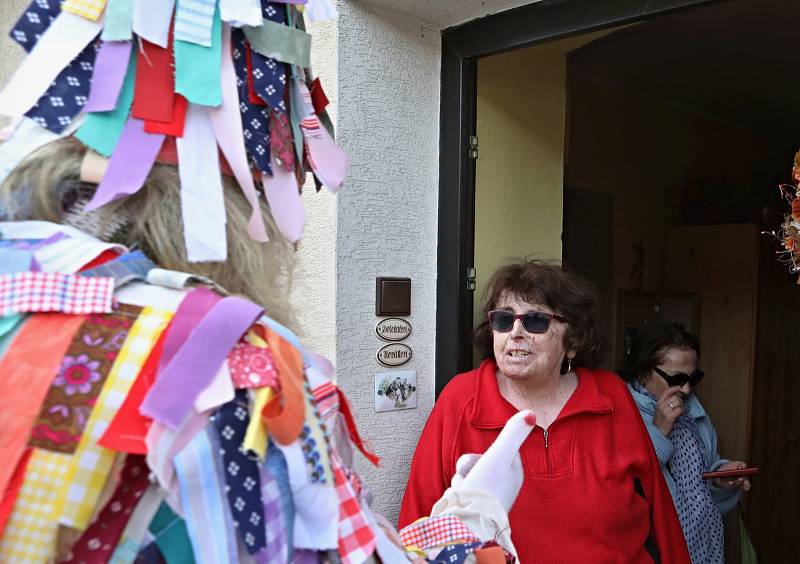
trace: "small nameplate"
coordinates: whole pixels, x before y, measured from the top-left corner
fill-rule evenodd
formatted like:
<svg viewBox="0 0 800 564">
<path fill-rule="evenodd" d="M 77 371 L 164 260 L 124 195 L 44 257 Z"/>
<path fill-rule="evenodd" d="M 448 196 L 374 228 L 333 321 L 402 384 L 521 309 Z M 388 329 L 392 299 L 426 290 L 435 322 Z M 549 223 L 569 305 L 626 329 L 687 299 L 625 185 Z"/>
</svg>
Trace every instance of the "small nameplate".
<svg viewBox="0 0 800 564">
<path fill-rule="evenodd" d="M 377 352 L 376 356 L 379 363 L 387 367 L 395 367 L 405 365 L 412 357 L 412 349 L 406 345 L 399 343 L 393 343 L 383 347 Z"/>
<path fill-rule="evenodd" d="M 407 338 L 412 333 L 412 326 L 408 321 L 398 318 L 387 318 L 378 323 L 375 330 L 378 337 L 387 341 L 401 341 Z"/>
</svg>

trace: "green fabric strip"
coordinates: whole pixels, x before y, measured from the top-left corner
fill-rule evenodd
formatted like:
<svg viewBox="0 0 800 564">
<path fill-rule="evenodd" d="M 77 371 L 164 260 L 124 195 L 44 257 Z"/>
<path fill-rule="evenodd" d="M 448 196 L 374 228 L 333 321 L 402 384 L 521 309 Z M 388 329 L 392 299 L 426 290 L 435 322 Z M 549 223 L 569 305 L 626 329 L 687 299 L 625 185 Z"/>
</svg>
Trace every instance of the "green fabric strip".
<svg viewBox="0 0 800 564">
<path fill-rule="evenodd" d="M 153 535 L 161 553 L 168 564 L 191 564 L 195 562 L 194 556 L 185 521 L 176 515 L 164 501 L 159 508 L 149 527 L 149 531 Z"/>
<path fill-rule="evenodd" d="M 25 317 L 21 314 L 14 314 L 12 315 L 0 318 L 0 359 L 4 356 L 11 343 L 18 332 L 20 331 L 24 324 L 19 322 Z"/>
<path fill-rule="evenodd" d="M 95 151 L 106 157 L 110 157 L 116 147 L 128 118 L 134 95 L 134 90 L 136 71 L 136 57 L 137 49 L 133 48 L 131 57 L 121 91 L 118 98 L 116 107 L 113 111 L 91 113 L 87 114 L 85 121 L 75 134 L 76 138 Z"/>
<path fill-rule="evenodd" d="M 123 41 L 132 39 L 132 28 L 134 0 L 109 0 L 106 8 L 105 23 L 101 38 L 105 41 Z"/>
<path fill-rule="evenodd" d="M 222 24 L 218 4 L 213 19 L 211 42 L 211 47 L 206 47 L 192 43 L 179 40 L 174 41 L 176 76 L 175 86 L 176 92 L 182 94 L 189 102 L 206 106 L 220 106 L 222 102 L 221 88 Z"/>
<path fill-rule="evenodd" d="M 311 35 L 301 30 L 265 19 L 260 27 L 243 26 L 243 31 L 255 50 L 265 56 L 283 62 L 306 68 L 310 67 Z"/>
</svg>

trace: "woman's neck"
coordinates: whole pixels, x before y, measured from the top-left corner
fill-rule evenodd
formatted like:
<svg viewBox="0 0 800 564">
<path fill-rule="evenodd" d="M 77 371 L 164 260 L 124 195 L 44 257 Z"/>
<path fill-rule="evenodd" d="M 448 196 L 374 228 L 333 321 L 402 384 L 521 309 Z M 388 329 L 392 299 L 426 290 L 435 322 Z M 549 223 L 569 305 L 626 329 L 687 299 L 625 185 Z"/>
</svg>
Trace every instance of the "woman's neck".
<svg viewBox="0 0 800 564">
<path fill-rule="evenodd" d="M 533 410 L 536 417 L 538 426 L 546 428 L 552 423 L 577 387 L 577 377 L 573 371 L 563 375 L 558 373 L 538 378 L 509 378 L 498 370 L 497 377 L 499 390 L 502 396 L 518 410 L 529 409 Z"/>
</svg>

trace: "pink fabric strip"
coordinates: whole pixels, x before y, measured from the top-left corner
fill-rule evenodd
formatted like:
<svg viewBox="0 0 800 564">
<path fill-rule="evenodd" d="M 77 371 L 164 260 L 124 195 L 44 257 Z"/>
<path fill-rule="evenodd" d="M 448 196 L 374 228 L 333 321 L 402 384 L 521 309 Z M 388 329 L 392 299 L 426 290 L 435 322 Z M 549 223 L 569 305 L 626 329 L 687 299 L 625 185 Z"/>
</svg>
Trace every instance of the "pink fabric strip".
<svg viewBox="0 0 800 564">
<path fill-rule="evenodd" d="M 90 95 L 83 111 L 88 112 L 100 112 L 114 110 L 123 84 L 129 62 L 132 45 L 131 41 L 104 41 L 101 46 L 95 62 L 92 78 Z"/>
<path fill-rule="evenodd" d="M 0 317 L 20 313 L 43 312 L 58 312 L 74 314 L 107 313 L 112 312 L 114 285 L 114 279 L 110 277 L 89 277 L 53 272 L 20 272 L 0 275 Z"/>
<path fill-rule="evenodd" d="M 277 226 L 280 231 L 287 240 L 293 243 L 299 241 L 303 233 L 305 213 L 302 201 L 299 194 L 296 176 L 291 172 L 287 171 L 277 163 L 274 151 L 270 158 L 274 175 L 262 175 L 265 194 Z"/>
<path fill-rule="evenodd" d="M 230 166 L 246 198 L 252 207 L 252 212 L 248 225 L 248 233 L 252 239 L 262 242 L 269 240 L 261 212 L 257 194 L 247 159 L 244 144 L 235 71 L 232 60 L 231 37 L 231 29 L 229 24 L 223 22 L 222 42 L 221 92 L 222 100 L 221 106 L 209 108 L 209 114 L 218 144 Z"/>
<path fill-rule="evenodd" d="M 90 212 L 116 199 L 136 193 L 143 185 L 154 163 L 165 137 L 161 134 L 151 134 L 144 131 L 144 122 L 130 116 L 127 122 L 114 152 L 111 157 L 108 168 L 93 198 L 84 209 L 85 212 Z"/>
<path fill-rule="evenodd" d="M 311 95 L 303 81 L 294 78 L 294 83 L 301 94 L 305 109 L 305 116 L 301 123 L 301 127 L 305 141 L 309 161 L 316 176 L 331 192 L 335 192 L 343 185 L 349 165 L 349 157 L 335 142 L 325 128 L 321 126 L 318 118 L 314 112 Z"/>
</svg>

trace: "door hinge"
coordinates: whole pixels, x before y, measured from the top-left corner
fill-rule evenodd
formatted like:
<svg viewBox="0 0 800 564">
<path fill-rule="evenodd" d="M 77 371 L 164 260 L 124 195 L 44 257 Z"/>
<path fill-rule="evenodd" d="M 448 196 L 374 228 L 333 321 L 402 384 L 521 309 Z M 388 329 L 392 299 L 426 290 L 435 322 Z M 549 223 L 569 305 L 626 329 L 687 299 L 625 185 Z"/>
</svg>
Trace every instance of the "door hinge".
<svg viewBox="0 0 800 564">
<path fill-rule="evenodd" d="M 467 289 L 473 292 L 476 288 L 476 269 L 473 267 L 469 267 L 467 270 Z"/>
<path fill-rule="evenodd" d="M 478 137 L 474 135 L 469 137 L 468 157 L 472 159 L 478 159 Z"/>
</svg>

